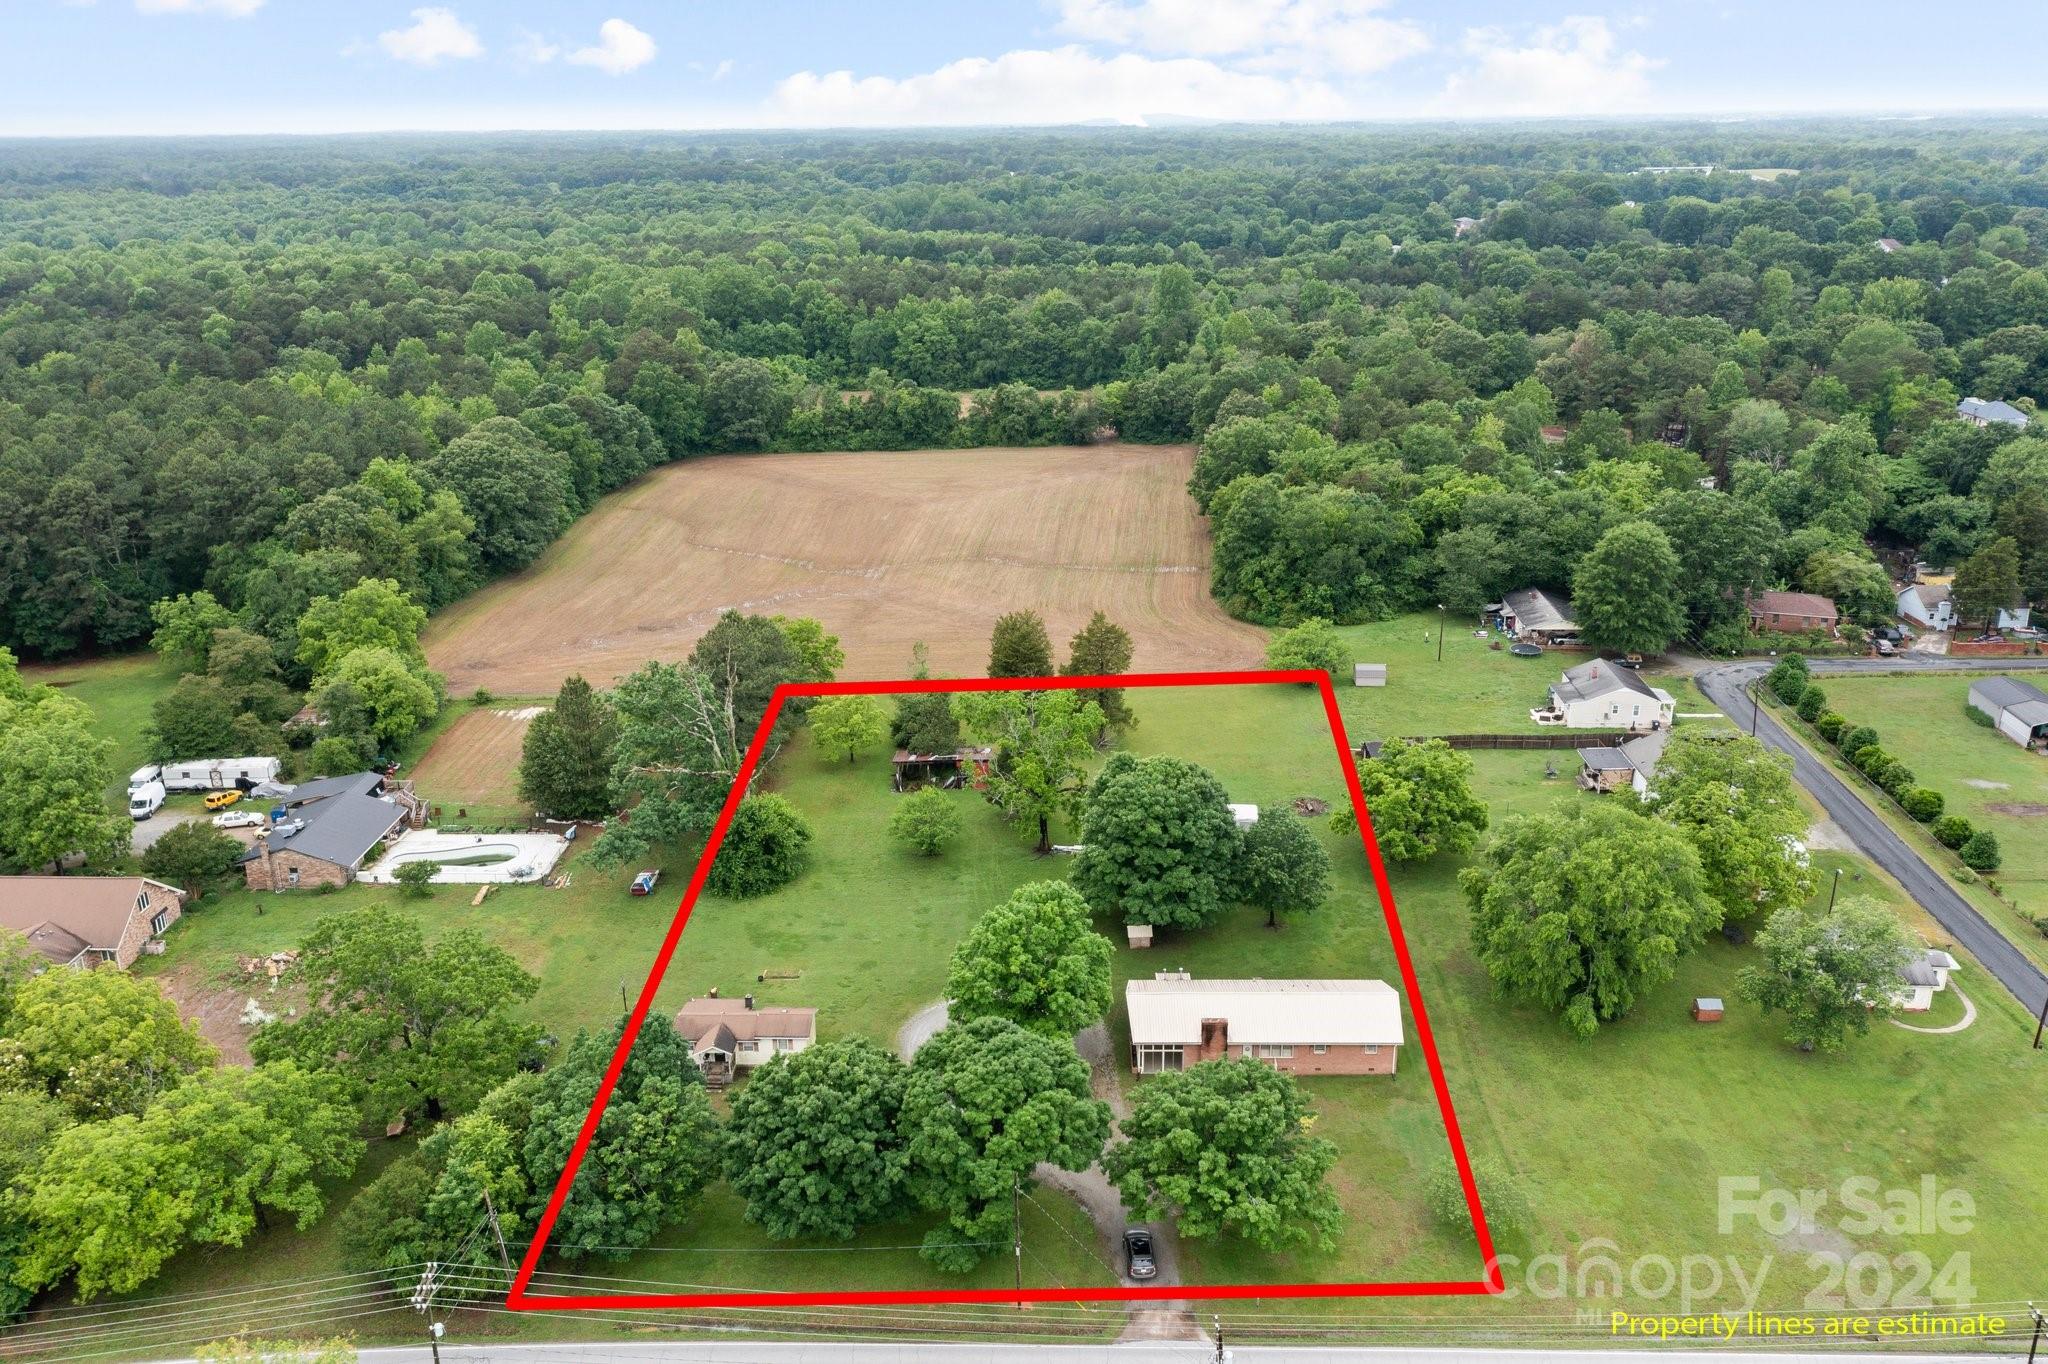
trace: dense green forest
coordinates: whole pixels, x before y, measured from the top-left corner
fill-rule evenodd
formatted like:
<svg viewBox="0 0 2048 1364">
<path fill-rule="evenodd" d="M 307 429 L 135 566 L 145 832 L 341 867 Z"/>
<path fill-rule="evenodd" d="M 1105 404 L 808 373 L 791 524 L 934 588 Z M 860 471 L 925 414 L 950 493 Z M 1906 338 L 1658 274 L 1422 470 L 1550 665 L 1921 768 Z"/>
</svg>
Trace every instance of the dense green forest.
<svg viewBox="0 0 2048 1364">
<path fill-rule="evenodd" d="M 604 136 L 0 143 L 0 643 L 32 658 L 131 646 L 151 636 L 153 602 L 203 588 L 274 648 L 290 682 L 308 678 L 297 626 L 311 601 L 387 578 L 429 608 L 530 561 L 596 498 L 659 463 L 701 452 L 1082 442 L 1099 436 L 1203 443 L 1192 491 L 1212 520 L 1217 597 L 1255 620 L 1364 619 L 1417 603 L 1468 609 L 1515 585 L 1572 588 L 1600 547 L 1596 578 L 1672 588 L 1684 601 L 1675 637 L 1726 644 L 1745 589 L 1778 584 L 1828 593 L 1866 623 L 1891 609 L 1881 551 L 1956 564 L 1986 554 L 1990 597 L 2048 598 L 2048 440 L 1953 419 L 1958 396 L 2003 399 L 2029 411 L 2048 391 L 2048 146 L 2035 122 L 1918 122 L 997 134 Z M 1684 162 L 1735 170 L 1642 172 Z"/>
</svg>

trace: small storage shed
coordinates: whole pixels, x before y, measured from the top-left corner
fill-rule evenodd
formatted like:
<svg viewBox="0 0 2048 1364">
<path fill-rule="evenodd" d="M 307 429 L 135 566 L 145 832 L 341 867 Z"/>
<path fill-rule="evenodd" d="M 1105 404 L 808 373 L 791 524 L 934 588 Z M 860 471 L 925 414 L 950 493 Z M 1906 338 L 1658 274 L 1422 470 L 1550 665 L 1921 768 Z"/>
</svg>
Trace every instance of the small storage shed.
<svg viewBox="0 0 2048 1364">
<path fill-rule="evenodd" d="M 1146 949 L 1152 947 L 1153 937 L 1153 926 L 1149 924 L 1127 924 L 1127 938 L 1128 946 L 1133 949 Z"/>
<path fill-rule="evenodd" d="M 1718 997 L 1696 997 L 1692 1003 L 1691 1013 L 1694 1020 L 1701 1023 L 1721 1021 L 1723 1014 L 1723 1000 Z"/>
<path fill-rule="evenodd" d="M 1230 803 L 1227 807 L 1238 829 L 1247 829 L 1258 822 L 1260 815 L 1259 806 L 1255 804 L 1237 803 Z"/>
<path fill-rule="evenodd" d="M 1387 683 L 1387 665 L 1383 663 L 1356 663 L 1354 667 L 1354 685 L 1358 687 L 1384 687 Z"/>
</svg>

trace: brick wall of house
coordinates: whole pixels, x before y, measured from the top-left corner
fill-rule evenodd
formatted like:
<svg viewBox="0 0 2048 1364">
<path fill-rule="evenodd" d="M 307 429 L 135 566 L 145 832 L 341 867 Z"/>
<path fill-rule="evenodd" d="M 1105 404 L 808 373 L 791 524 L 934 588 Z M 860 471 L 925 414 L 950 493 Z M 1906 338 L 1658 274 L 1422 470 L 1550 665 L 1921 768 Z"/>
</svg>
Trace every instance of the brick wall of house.
<svg viewBox="0 0 2048 1364">
<path fill-rule="evenodd" d="M 266 857 L 260 853 L 244 865 L 246 886 L 251 890 L 302 889 L 323 885 L 343 886 L 353 879 L 352 869 L 290 850 L 275 850 Z M 291 878 L 293 868 L 299 873 L 295 883 Z"/>
<path fill-rule="evenodd" d="M 1242 1047 L 1228 1048 L 1228 1059 L 1237 1059 L 1246 1055 L 1294 1074 L 1363 1075 L 1395 1074 L 1397 1068 L 1399 1046 L 1382 1046 L 1370 1053 L 1361 1045 L 1331 1045 L 1319 1056 L 1309 1045 L 1297 1045 L 1292 1057 L 1262 1058 Z M 1205 1049 L 1198 1043 L 1183 1047 L 1183 1067 L 1188 1068 L 1207 1060 L 1219 1059 L 1217 1055 L 1205 1055 Z"/>
<path fill-rule="evenodd" d="M 1813 630 L 1832 630 L 1837 622 L 1830 618 L 1779 612 L 1752 612 L 1752 630 L 1780 633 L 1803 633 Z"/>
<path fill-rule="evenodd" d="M 141 955 L 145 943 L 153 936 L 152 921 L 159 913 L 168 913 L 166 928 L 182 916 L 182 898 L 158 887 L 144 883 L 143 891 L 148 898 L 147 906 L 130 914 L 115 950 L 114 963 L 125 970 Z"/>
</svg>

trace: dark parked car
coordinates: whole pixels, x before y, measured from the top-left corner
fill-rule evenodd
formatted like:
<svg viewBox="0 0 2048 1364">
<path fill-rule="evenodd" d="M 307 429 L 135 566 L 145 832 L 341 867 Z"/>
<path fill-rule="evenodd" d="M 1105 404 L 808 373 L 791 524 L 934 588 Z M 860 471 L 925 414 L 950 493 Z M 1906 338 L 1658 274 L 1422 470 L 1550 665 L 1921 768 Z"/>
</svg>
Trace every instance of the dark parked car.
<svg viewBox="0 0 2048 1364">
<path fill-rule="evenodd" d="M 1126 1230 L 1124 1237 L 1127 1259 L 1127 1274 L 1134 1279 L 1149 1279 L 1157 1275 L 1152 1236 L 1149 1231 L 1134 1228 Z"/>
</svg>

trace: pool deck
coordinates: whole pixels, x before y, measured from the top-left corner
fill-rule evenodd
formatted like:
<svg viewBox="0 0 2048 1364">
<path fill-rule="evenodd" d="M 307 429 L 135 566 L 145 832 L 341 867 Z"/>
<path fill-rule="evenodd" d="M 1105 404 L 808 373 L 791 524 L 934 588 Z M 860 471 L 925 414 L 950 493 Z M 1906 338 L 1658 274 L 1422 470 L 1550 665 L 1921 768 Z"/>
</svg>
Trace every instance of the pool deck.
<svg viewBox="0 0 2048 1364">
<path fill-rule="evenodd" d="M 493 884 L 535 882 L 547 876 L 566 851 L 567 841 L 558 834 L 544 833 L 484 834 L 446 834 L 429 829 L 409 831 L 392 842 L 379 862 L 360 871 L 358 879 L 375 884 L 393 884 L 397 868 L 405 863 L 424 860 L 443 863 L 436 882 L 450 884 Z M 503 861 L 477 865 L 450 865 L 447 860 L 500 852 L 508 854 Z"/>
</svg>

